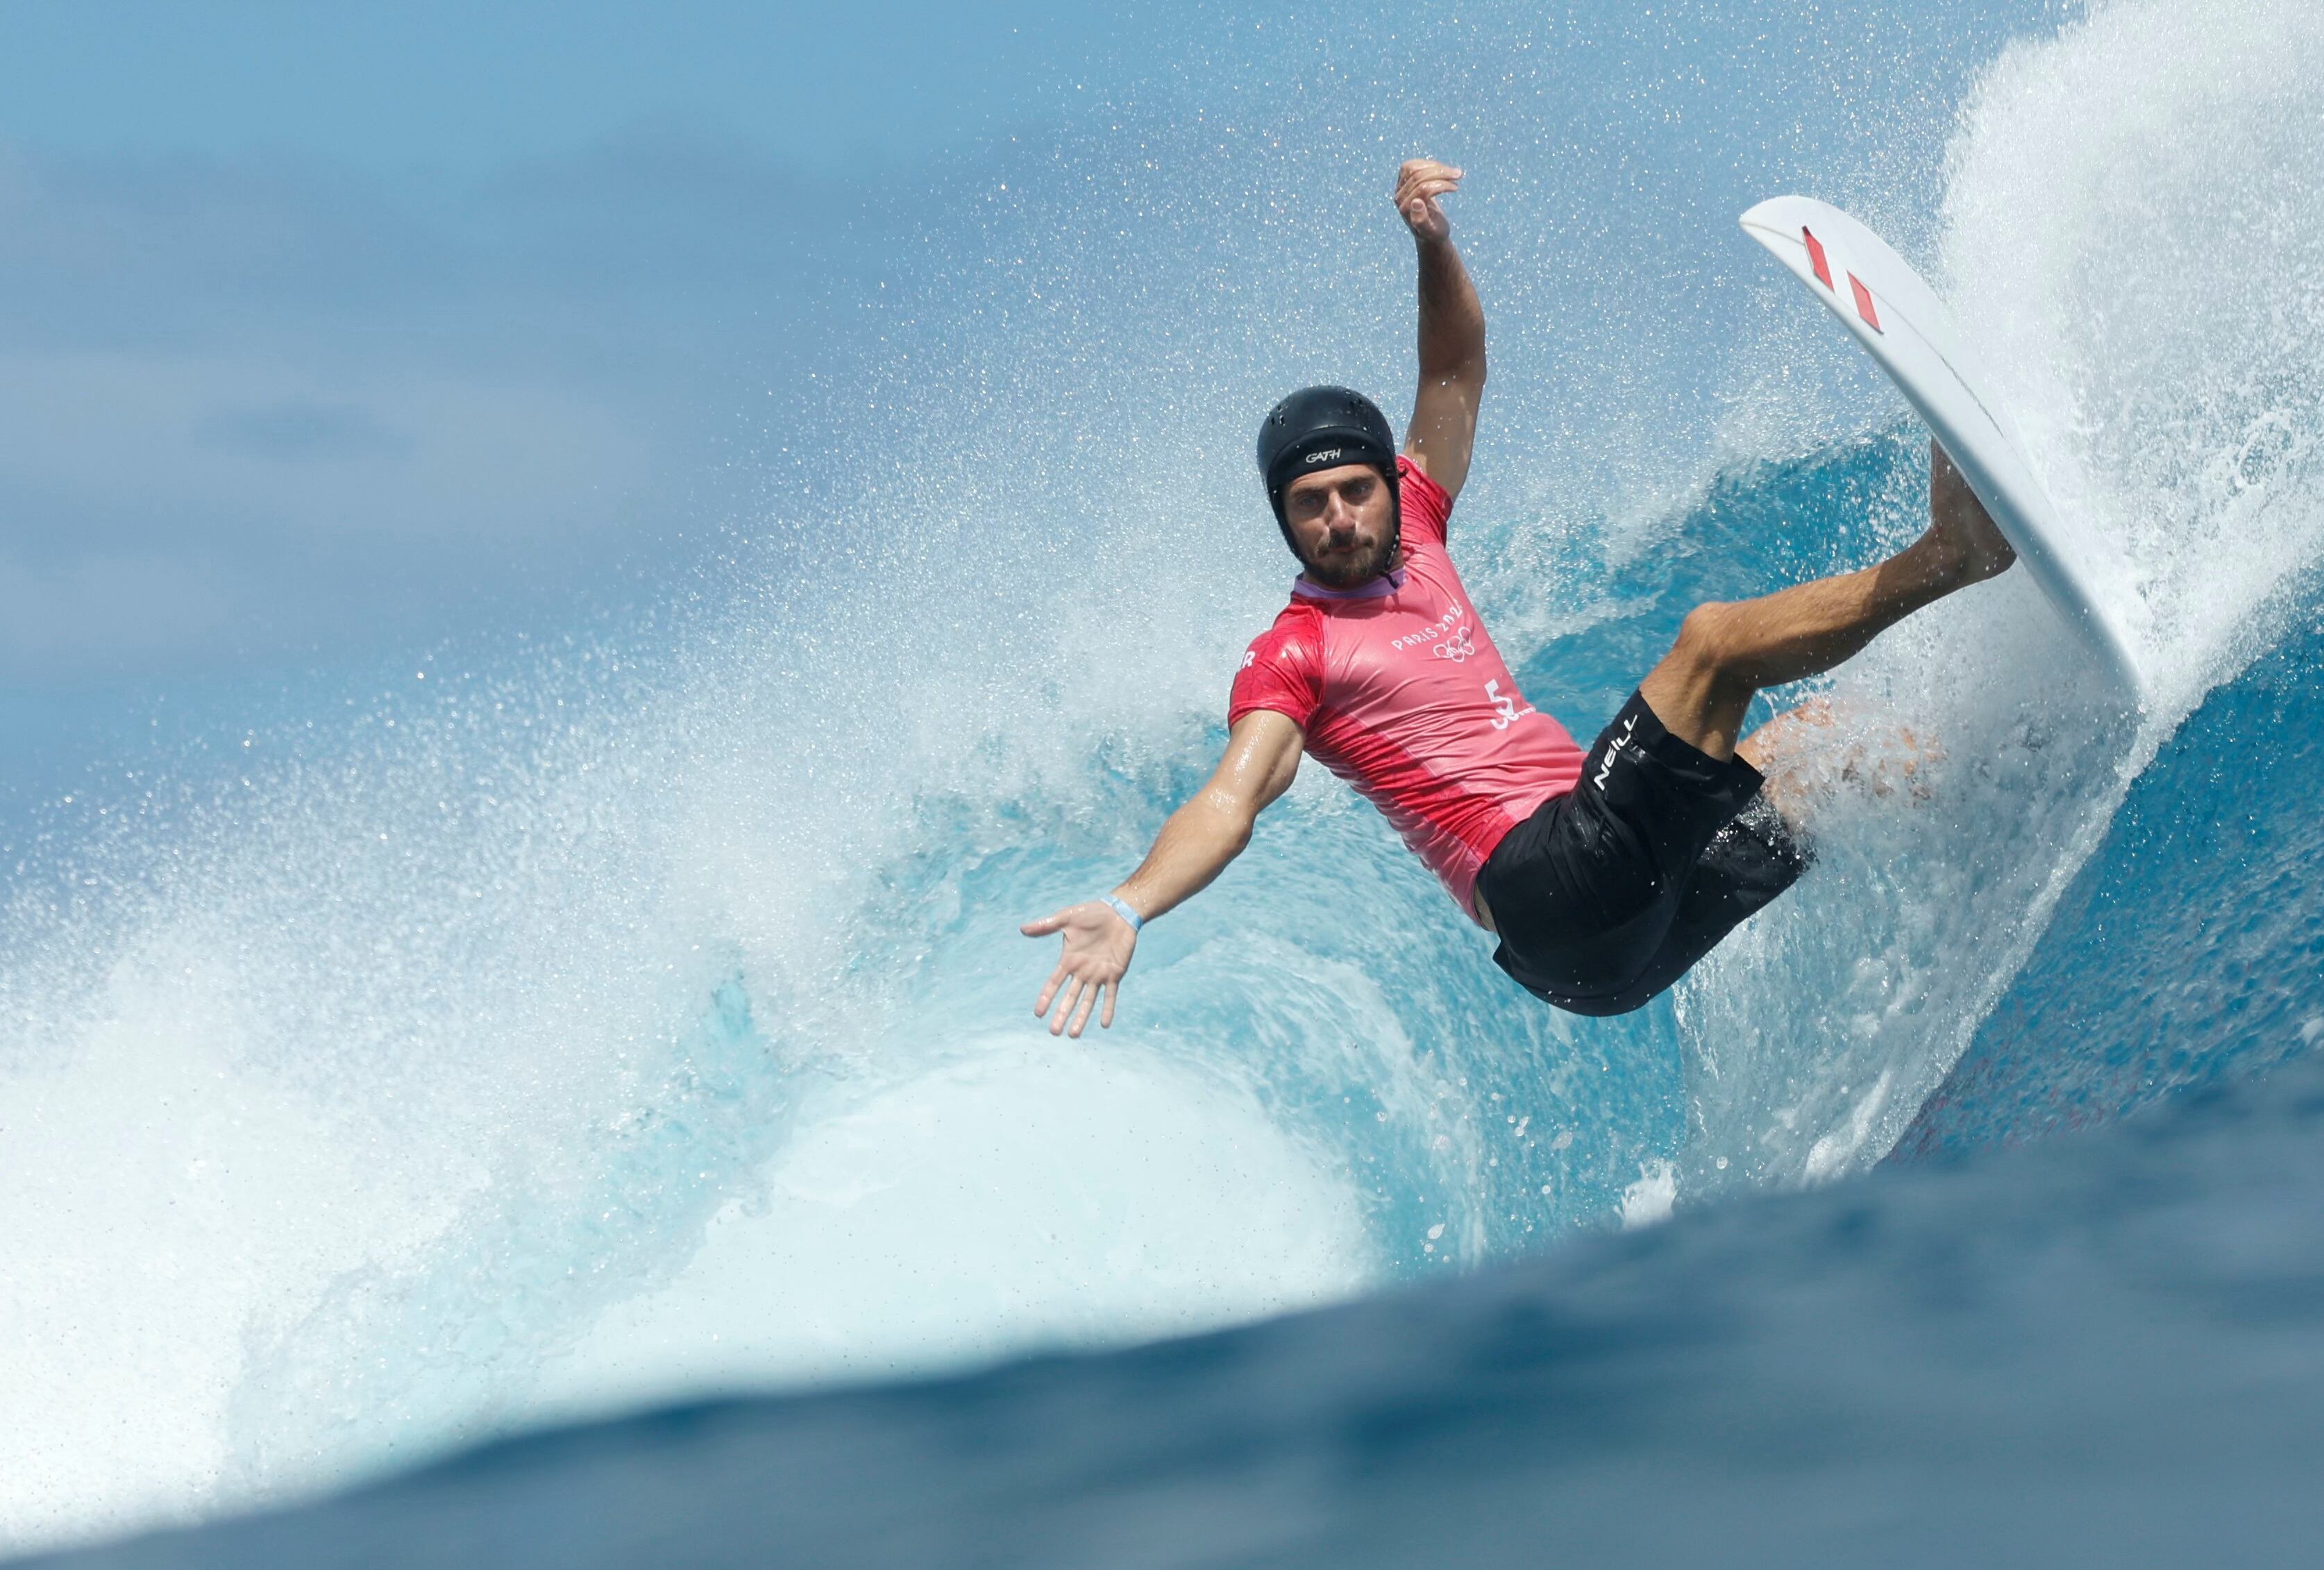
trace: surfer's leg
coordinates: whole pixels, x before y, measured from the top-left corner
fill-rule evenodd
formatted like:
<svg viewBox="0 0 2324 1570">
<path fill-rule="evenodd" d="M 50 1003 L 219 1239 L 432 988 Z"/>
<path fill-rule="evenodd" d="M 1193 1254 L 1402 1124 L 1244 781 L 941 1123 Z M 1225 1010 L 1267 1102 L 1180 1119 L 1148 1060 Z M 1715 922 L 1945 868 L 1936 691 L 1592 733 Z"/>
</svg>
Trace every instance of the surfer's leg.
<svg viewBox="0 0 2324 1570">
<path fill-rule="evenodd" d="M 1665 728 L 1716 760 L 1731 757 L 1751 698 L 1758 690 L 1821 673 L 1850 658 L 1888 626 L 1939 598 L 2005 570 L 2015 559 L 2013 552 L 1940 448 L 1931 443 L 1931 525 L 1914 543 L 1878 566 L 1792 587 L 1755 600 L 1704 605 L 1688 614 L 1674 647 L 1641 684 L 1640 693 Z"/>
<path fill-rule="evenodd" d="M 1794 828 L 1802 825 L 1805 817 L 1798 761 L 1813 747 L 1813 738 L 1832 727 L 1835 718 L 1829 700 L 1818 697 L 1773 717 L 1743 738 L 1735 749 L 1735 755 L 1760 771 L 1765 780 L 1760 795 Z"/>
<path fill-rule="evenodd" d="M 1571 1011 L 1598 1016 L 1627 1013 L 1646 1004 L 1674 984 L 1748 918 L 1773 901 L 1798 880 L 1812 858 L 1812 846 L 1762 795 L 1729 821 L 1702 851 L 1655 951 L 1628 984 L 1607 995 L 1582 1000 L 1549 999 Z"/>
<path fill-rule="evenodd" d="M 1842 787 L 1860 787 L 1878 798 L 1904 791 L 1917 799 L 1927 793 L 1921 777 L 1923 767 L 1941 757 L 1942 750 L 1931 736 L 1882 717 L 1844 714 L 1827 698 L 1819 696 L 1764 723 L 1740 742 L 1734 753 L 1765 776 L 1761 795 L 1797 833 L 1807 829 L 1815 799 Z"/>
<path fill-rule="evenodd" d="M 1506 835 L 1480 869 L 1476 887 L 1476 908 L 1502 940 L 1494 958 L 1517 982 L 1561 1008 L 1584 1015 L 1623 1012 L 1647 1000 L 1736 922 L 1780 889 L 1775 883 L 1756 902 L 1697 904 L 1684 928 L 1703 936 L 1687 956 L 1642 992 L 1639 977 L 1671 946 L 1670 935 L 1700 878 L 1705 853 L 1763 784 L 1757 770 L 1739 759 L 1714 760 L 1666 732 L 1643 700 L 1634 695 L 1592 745 L 1575 789 L 1549 799 Z"/>
</svg>

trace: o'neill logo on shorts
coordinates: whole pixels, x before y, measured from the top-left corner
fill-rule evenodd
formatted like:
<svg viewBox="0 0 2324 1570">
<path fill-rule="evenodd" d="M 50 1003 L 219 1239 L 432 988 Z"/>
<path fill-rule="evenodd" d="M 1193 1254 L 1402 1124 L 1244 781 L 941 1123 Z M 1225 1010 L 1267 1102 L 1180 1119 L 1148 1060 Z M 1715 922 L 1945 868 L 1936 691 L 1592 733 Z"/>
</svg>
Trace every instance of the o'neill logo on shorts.
<svg viewBox="0 0 2324 1570">
<path fill-rule="evenodd" d="M 1600 768 L 1593 781 L 1594 785 L 1602 791 L 1606 787 L 1612 768 L 1622 750 L 1629 742 L 1635 729 L 1637 716 L 1631 715 L 1621 731 L 1611 739 Z"/>
</svg>

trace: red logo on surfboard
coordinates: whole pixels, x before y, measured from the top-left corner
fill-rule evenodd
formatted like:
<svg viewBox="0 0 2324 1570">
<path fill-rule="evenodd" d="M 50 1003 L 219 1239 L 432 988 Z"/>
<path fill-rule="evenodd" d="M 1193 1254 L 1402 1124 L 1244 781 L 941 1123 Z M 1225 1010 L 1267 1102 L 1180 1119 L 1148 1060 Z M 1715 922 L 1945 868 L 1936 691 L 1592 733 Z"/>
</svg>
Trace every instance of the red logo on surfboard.
<svg viewBox="0 0 2324 1570">
<path fill-rule="evenodd" d="M 1877 332 L 1882 330 L 1875 308 L 1872 295 L 1868 289 L 1851 272 L 1849 279 L 1853 293 L 1854 300 L 1859 317 Z"/>
<path fill-rule="evenodd" d="M 1828 290 L 1834 290 L 1834 285 L 1824 248 L 1812 231 L 1803 227 L 1802 233 L 1808 251 L 1815 278 Z"/>
<path fill-rule="evenodd" d="M 1824 246 L 1811 231 L 1803 226 L 1802 232 L 1815 278 L 1828 290 L 1837 293 L 1837 288 Z M 1870 291 L 1852 272 L 1848 276 L 1858 314 L 1861 319 L 1876 332 L 1883 332 Z"/>
</svg>

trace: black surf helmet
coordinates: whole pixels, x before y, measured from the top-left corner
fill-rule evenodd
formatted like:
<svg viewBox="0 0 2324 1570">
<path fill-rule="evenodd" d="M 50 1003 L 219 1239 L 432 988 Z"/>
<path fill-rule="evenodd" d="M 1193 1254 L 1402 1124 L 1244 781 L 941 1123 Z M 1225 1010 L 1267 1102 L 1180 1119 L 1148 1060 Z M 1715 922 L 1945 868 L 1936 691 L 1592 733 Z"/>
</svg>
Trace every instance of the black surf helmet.
<svg viewBox="0 0 2324 1570">
<path fill-rule="evenodd" d="M 1392 507 L 1391 557 L 1400 539 L 1400 492 L 1396 443 L 1390 425 L 1378 407 L 1361 393 L 1341 386 L 1317 385 L 1294 392 L 1277 403 L 1264 420 L 1258 437 L 1257 457 L 1272 508 L 1286 543 L 1298 554 L 1285 513 L 1285 489 L 1302 472 L 1354 463 L 1370 464 L 1379 470 L 1388 488 Z"/>
</svg>

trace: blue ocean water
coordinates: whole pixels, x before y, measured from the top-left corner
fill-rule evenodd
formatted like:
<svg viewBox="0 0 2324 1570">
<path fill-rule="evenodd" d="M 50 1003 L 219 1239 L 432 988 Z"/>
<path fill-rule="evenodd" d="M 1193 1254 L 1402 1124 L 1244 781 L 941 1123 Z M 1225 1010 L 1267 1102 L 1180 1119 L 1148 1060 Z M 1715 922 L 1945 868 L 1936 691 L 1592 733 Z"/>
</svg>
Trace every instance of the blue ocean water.
<svg viewBox="0 0 2324 1570">
<path fill-rule="evenodd" d="M 2310 795 L 2324 644 L 2310 594 L 2301 593 L 2301 619 L 2277 646 L 2207 698 L 2131 790 L 2102 848 L 2075 880 L 2034 953 L 1937 1094 L 1925 1104 L 1890 1159 L 1908 1161 L 2107 1123 L 2154 1102 L 2259 1077 L 2308 1053 L 2324 1032 L 2323 836 Z M 2061 1040 L 2085 1044 L 2070 1054 L 2050 1048 Z"/>
<path fill-rule="evenodd" d="M 969 1376 L 823 1395 L 691 1405 L 509 1440 L 319 1504 L 43 1561 L 78 1569 L 297 1565 L 1508 1565 L 1639 1561 L 1782 1566 L 1878 1557 L 1908 1566 L 2309 1564 L 2324 1538 L 2324 1508 L 2313 1486 L 2323 1375 L 2323 1078 L 2313 1058 L 2236 1092 L 2200 1092 L 2089 1136 L 1701 1210 L 1663 1225 L 1310 1314 L 1109 1353 L 1025 1360 Z"/>
<path fill-rule="evenodd" d="M 1784 1315 L 1803 1273 L 1818 1325 L 1864 1328 L 1962 1249 L 1992 1288 L 1927 1321 L 1947 1346 L 1987 1341 L 2028 1405 L 2056 1397 L 2024 1370 L 2061 1333 L 2002 1301 L 2114 1224 L 2136 1234 L 2151 1131 L 1998 1159 L 1993 1149 L 2246 1079 L 2284 1182 L 2301 1185 L 2307 1081 L 2276 1073 L 2322 1031 L 2303 771 L 2324 526 L 2324 179 L 2316 163 L 2324 28 L 2307 5 L 2117 5 L 1933 20 L 1898 7 L 1852 23 L 1686 6 L 1657 17 L 1492 7 L 1274 48 L 1207 12 L 1158 78 L 1132 72 L 1056 143 L 991 148 L 927 199 L 926 242 L 835 336 L 828 375 L 768 425 L 765 509 L 650 622 L 558 645 L 415 660 L 393 688 L 296 695 L 226 745 L 60 800 L 13 864 L 0 946 L 7 1403 L 58 1416 L 0 1444 L 0 1535 L 28 1546 L 298 1494 L 535 1423 L 730 1388 L 822 1386 L 1213 1327 L 1356 1298 L 1359 1307 L 1055 1375 L 1092 1400 L 1232 1347 L 1324 1409 L 1401 1323 L 1484 1378 L 1536 1344 L 1551 1399 L 1575 1344 L 1494 1305 L 1608 1291 L 1604 1324 L 1645 1315 L 1592 1416 L 1453 1402 L 1445 1432 L 1531 1435 L 1586 1478 L 1595 1436 L 1632 1432 L 1640 1465 L 1675 1464 L 1738 1366 L 1768 1372 L 1749 1420 L 1794 1437 L 1793 1508 L 1813 1512 L 1818 1342 Z M 1251 412 L 1300 381 L 1406 384 L 1410 299 L 1393 228 L 1346 226 L 1411 147 L 1451 151 L 1472 171 L 1457 218 L 1494 323 L 1495 380 L 1455 555 L 1532 700 L 1591 734 L 1696 605 L 1861 563 L 1910 539 L 1924 503 L 1922 439 L 1879 383 L 1733 228 L 1750 199 L 1803 188 L 1854 206 L 1926 266 L 1982 343 L 2044 482 L 2111 542 L 2158 696 L 2143 716 L 2116 713 L 2030 584 L 2013 577 L 1937 607 L 1817 688 L 1835 720 L 1786 770 L 1814 804 L 1816 873 L 1655 1007 L 1613 1022 L 1560 1017 L 1523 996 L 1370 808 L 1312 769 L 1213 892 L 1149 931 L 1111 1033 L 1059 1044 L 1029 1020 L 1045 958 L 1015 923 L 1117 878 L 1216 751 L 1227 672 L 1288 577 L 1245 467 Z M 2182 1110 L 2179 1204 L 2302 1282 L 2297 1218 L 2258 1199 L 2215 1110 Z M 2280 1315 L 2190 1320 L 2186 1339 L 2231 1371 L 2309 1355 L 2301 1288 Z M 1855 1341 L 1853 1434 L 1926 1389 L 1878 1338 Z M 2105 1270 L 2070 1280 L 2050 1307 L 2140 1312 Z M 1751 1329 L 1700 1361 L 1689 1303 L 1727 1306 Z M 954 1388 L 795 1408 L 844 1422 Z M 1626 1431 L 1625 1404 L 1667 1385 L 1697 1392 Z M 1926 1248 L 1900 1263 L 1877 1228 L 1902 1206 Z"/>
</svg>

